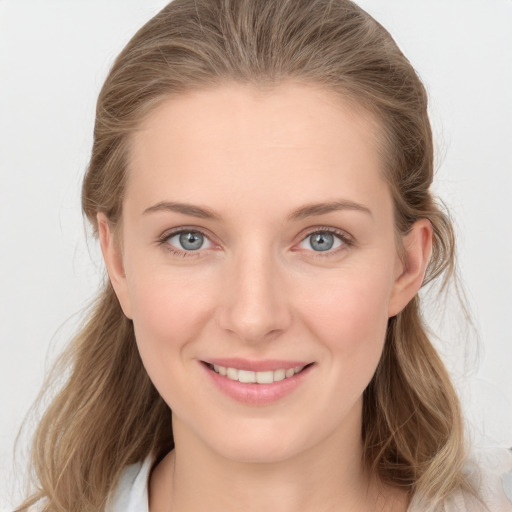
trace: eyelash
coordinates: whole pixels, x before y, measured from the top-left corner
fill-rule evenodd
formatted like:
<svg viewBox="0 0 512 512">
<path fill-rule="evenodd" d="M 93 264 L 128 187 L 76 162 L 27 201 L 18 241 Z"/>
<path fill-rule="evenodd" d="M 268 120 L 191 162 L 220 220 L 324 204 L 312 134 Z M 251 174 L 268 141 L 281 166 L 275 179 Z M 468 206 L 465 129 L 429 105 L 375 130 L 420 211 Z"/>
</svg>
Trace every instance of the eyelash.
<svg viewBox="0 0 512 512">
<path fill-rule="evenodd" d="M 177 249 L 171 245 L 166 242 L 173 237 L 185 233 L 199 233 L 210 241 L 210 238 L 207 234 L 200 230 L 196 228 L 184 229 L 182 228 L 175 231 L 167 232 L 162 235 L 158 240 L 158 244 L 171 253 L 176 256 L 183 257 L 201 257 L 201 250 L 191 251 L 181 251 Z"/>
<path fill-rule="evenodd" d="M 335 235 L 342 243 L 342 245 L 332 250 L 320 251 L 315 251 L 311 250 L 312 256 L 316 258 L 322 258 L 331 257 L 338 254 L 341 251 L 345 249 L 354 245 L 354 240 L 345 232 L 335 228 L 329 227 L 316 227 L 310 231 L 302 238 L 300 242 L 302 242 L 312 235 L 320 233 L 327 233 Z"/>
<path fill-rule="evenodd" d="M 343 245 L 333 250 L 319 251 L 309 251 L 313 253 L 313 257 L 321 257 L 323 258 L 335 255 L 341 250 L 354 245 L 353 239 L 346 233 L 338 229 L 330 227 L 316 227 L 307 233 L 299 242 L 302 242 L 312 235 L 319 233 L 329 233 L 337 236 L 342 242 Z M 210 241 L 210 237 L 204 232 L 199 229 L 179 229 L 178 230 L 164 233 L 158 240 L 158 244 L 162 246 L 174 255 L 181 257 L 201 257 L 201 250 L 193 251 L 181 251 L 166 242 L 173 237 L 185 233 L 199 233 Z"/>
</svg>

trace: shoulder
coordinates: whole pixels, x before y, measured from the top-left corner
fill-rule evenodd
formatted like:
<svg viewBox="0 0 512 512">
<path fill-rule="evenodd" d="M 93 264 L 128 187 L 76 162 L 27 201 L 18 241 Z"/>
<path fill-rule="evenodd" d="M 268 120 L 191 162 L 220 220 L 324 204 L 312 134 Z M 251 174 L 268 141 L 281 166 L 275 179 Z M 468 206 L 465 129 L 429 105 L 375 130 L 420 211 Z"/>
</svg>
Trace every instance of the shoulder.
<svg viewBox="0 0 512 512">
<path fill-rule="evenodd" d="M 445 499 L 442 504 L 430 507 L 418 496 L 414 497 L 408 512 L 438 512 L 442 510 L 442 512 L 512 512 L 512 452 L 504 448 L 491 448 L 483 450 L 474 450 L 464 467 L 464 471 L 474 492 L 458 490 Z"/>
<path fill-rule="evenodd" d="M 466 471 L 474 487 L 477 491 L 482 501 L 490 511 L 503 512 L 512 512 L 512 451 L 504 448 L 495 447 L 482 450 L 475 450 L 471 458 L 466 467 Z M 463 496 L 468 505 L 463 511 L 472 512 L 478 512 L 481 510 L 469 497 Z M 458 512 L 458 508 L 453 510 Z"/>
<path fill-rule="evenodd" d="M 151 466 L 151 457 L 138 463 L 128 466 L 122 474 L 118 484 L 114 491 L 111 495 L 108 504 L 106 508 L 106 512 L 148 512 L 148 482 Z"/>
<path fill-rule="evenodd" d="M 111 494 L 106 505 L 105 512 L 149 512 L 148 505 L 148 480 L 153 460 L 149 457 L 145 460 L 126 467 L 122 473 L 117 486 Z M 27 512 L 41 512 L 44 508 L 44 502 L 39 502 L 29 508 Z M 2 509 L 0 512 L 7 512 Z"/>
</svg>

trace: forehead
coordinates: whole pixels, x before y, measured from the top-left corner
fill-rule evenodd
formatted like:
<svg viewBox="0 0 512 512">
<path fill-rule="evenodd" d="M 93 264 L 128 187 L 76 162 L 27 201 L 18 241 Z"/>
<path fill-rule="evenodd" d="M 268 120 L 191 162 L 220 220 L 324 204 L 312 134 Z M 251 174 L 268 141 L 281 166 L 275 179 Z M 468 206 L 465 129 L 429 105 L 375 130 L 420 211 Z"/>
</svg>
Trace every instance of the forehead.
<svg viewBox="0 0 512 512">
<path fill-rule="evenodd" d="M 183 145 L 188 142 L 194 144 L 199 140 L 215 144 L 219 150 L 234 150 L 241 146 L 248 148 L 262 146 L 271 147 L 276 144 L 299 147 L 314 144 L 318 146 L 329 146 L 336 140 L 361 137 L 367 142 L 377 143 L 380 131 L 374 116 L 355 102 L 332 91 L 313 84 L 286 83 L 265 89 L 252 85 L 228 83 L 209 89 L 201 89 L 170 97 L 153 110 L 144 120 L 133 138 L 132 148 L 137 156 L 146 148 L 150 149 L 155 147 L 148 138 L 157 143 L 164 137 L 167 143 L 173 137 Z"/>
<path fill-rule="evenodd" d="M 333 200 L 348 193 L 353 201 L 361 201 L 363 193 L 382 186 L 382 161 L 378 148 L 379 128 L 373 117 L 361 108 L 357 108 L 337 94 L 315 86 L 289 83 L 265 91 L 249 85 L 229 84 L 172 97 L 162 103 L 144 120 L 132 139 L 131 146 L 127 198 L 153 203 L 168 199 L 167 195 L 190 201 L 217 200 L 218 206 L 227 204 L 235 198 L 289 200 L 281 194 L 285 189 L 297 203 L 320 199 L 331 193 Z"/>
</svg>

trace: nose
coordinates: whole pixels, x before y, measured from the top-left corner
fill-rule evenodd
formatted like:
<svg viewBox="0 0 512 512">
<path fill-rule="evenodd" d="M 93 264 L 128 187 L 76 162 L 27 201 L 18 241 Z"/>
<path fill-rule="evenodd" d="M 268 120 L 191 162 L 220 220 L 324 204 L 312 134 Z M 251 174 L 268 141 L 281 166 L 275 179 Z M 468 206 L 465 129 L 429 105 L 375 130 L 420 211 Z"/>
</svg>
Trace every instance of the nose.
<svg viewBox="0 0 512 512">
<path fill-rule="evenodd" d="M 290 306 L 290 297 L 277 261 L 270 253 L 261 248 L 247 251 L 234 257 L 226 267 L 219 313 L 221 327 L 244 342 L 255 343 L 273 339 L 281 334 L 289 328 L 292 317 Z"/>
</svg>

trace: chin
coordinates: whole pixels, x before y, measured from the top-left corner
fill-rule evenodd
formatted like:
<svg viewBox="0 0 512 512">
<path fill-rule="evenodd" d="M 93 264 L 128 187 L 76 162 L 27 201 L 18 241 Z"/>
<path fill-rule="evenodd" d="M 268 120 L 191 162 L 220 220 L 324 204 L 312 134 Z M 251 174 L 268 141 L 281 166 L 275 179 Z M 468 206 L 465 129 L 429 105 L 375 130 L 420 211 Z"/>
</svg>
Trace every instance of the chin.
<svg viewBox="0 0 512 512">
<path fill-rule="evenodd" d="M 214 438 L 205 439 L 206 443 L 216 452 L 223 457 L 241 463 L 278 463 L 295 457 L 313 444 L 311 435 L 307 440 L 288 429 L 278 428 L 275 424 L 273 429 L 267 425 L 263 425 L 258 420 L 251 426 L 239 424 L 231 431 L 221 430 L 222 435 Z"/>
</svg>

